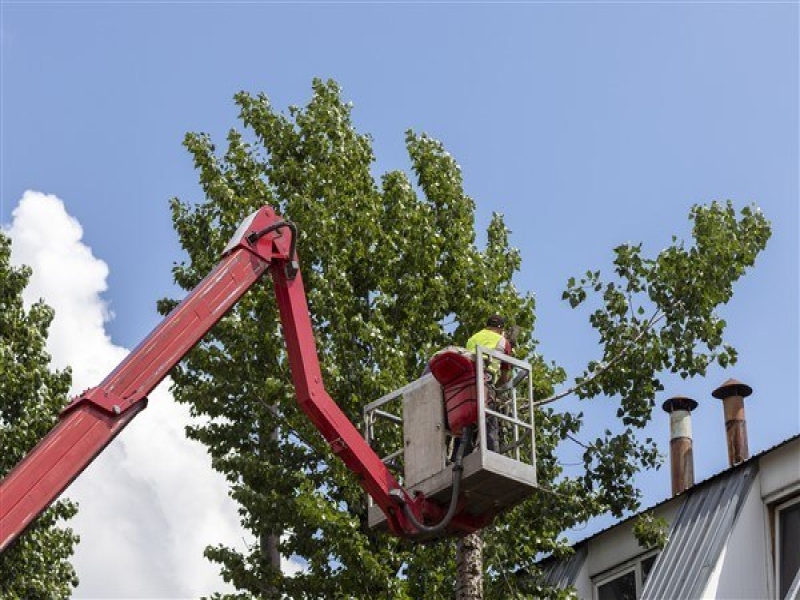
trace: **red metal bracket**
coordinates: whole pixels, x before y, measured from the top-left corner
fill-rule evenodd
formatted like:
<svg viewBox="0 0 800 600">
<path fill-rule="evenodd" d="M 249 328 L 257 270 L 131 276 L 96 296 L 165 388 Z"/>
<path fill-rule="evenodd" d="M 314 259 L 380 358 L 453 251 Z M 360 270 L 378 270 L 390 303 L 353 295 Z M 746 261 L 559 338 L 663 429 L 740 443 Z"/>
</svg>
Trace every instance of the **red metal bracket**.
<svg viewBox="0 0 800 600">
<path fill-rule="evenodd" d="M 275 259 L 287 261 L 287 266 L 296 271 L 299 267 L 294 256 L 292 242 L 296 230 L 294 225 L 281 219 L 271 207 L 265 206 L 250 214 L 242 223 L 234 234 L 223 252 L 223 257 L 228 255 L 240 248 L 254 254 L 269 264 Z M 290 228 L 292 233 L 288 234 Z"/>
<path fill-rule="evenodd" d="M 99 386 L 86 390 L 72 400 L 63 410 L 61 414 L 62 416 L 83 404 L 92 404 L 107 413 L 114 416 L 119 415 L 129 409 L 136 404 L 142 403 L 146 404 L 148 400 L 144 397 L 133 400 L 129 398 L 125 399 Z"/>
<path fill-rule="evenodd" d="M 340 437 L 330 442 L 330 446 L 334 454 L 339 455 L 348 448 L 347 443 Z"/>
</svg>

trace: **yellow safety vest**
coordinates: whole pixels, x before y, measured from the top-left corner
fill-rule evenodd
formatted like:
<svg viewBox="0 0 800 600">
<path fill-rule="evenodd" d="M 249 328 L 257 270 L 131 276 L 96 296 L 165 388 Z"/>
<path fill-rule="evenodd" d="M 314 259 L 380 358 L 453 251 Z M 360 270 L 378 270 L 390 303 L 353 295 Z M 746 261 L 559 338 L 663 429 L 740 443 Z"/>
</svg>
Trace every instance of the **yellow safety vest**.
<svg viewBox="0 0 800 600">
<path fill-rule="evenodd" d="M 475 353 L 478 345 L 479 345 L 496 351 L 498 343 L 504 335 L 488 329 L 483 329 L 469 338 L 466 345 L 466 349 L 471 352 Z"/>
<path fill-rule="evenodd" d="M 498 350 L 498 345 L 504 335 L 488 329 L 483 329 L 469 338 L 466 345 L 466 349 L 470 352 L 475 353 L 478 345 L 493 350 Z M 495 377 L 500 366 L 497 361 L 489 359 L 485 364 L 485 370 Z M 499 350 L 504 351 L 504 348 L 500 348 Z"/>
</svg>

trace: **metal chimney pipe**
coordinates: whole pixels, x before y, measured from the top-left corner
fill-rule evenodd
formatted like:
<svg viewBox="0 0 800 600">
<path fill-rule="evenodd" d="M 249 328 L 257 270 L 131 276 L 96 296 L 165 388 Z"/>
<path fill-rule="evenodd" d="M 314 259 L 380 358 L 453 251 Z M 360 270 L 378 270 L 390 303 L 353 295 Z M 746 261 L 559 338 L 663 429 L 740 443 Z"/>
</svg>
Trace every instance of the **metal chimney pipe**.
<svg viewBox="0 0 800 600">
<path fill-rule="evenodd" d="M 677 495 L 694 485 L 693 450 L 693 443 L 690 413 L 699 405 L 695 400 L 685 397 L 676 396 L 665 401 L 662 406 L 664 411 L 670 414 L 670 456 L 672 492 L 673 496 Z"/>
<path fill-rule="evenodd" d="M 744 399 L 752 394 L 752 387 L 733 379 L 729 379 L 712 392 L 712 396 L 723 401 L 725 424 L 730 467 L 749 459 L 749 452 L 744 405 Z"/>
</svg>

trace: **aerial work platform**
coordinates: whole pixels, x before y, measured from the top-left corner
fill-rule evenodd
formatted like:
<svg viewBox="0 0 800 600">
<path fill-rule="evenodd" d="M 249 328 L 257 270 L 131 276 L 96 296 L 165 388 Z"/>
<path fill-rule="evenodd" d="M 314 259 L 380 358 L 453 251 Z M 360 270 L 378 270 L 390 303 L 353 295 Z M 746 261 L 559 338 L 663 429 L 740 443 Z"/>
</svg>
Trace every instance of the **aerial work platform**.
<svg viewBox="0 0 800 600">
<path fill-rule="evenodd" d="M 454 354 L 469 358 L 471 370 L 449 378 L 454 383 L 443 385 L 431 373 L 367 405 L 364 410 L 365 438 L 409 493 L 420 494 L 446 505 L 451 499 L 453 484 L 453 460 L 460 438 L 465 413 L 471 411 L 474 431 L 470 444 L 465 450 L 459 493 L 459 511 L 488 521 L 495 515 L 513 507 L 533 493 L 537 486 L 536 471 L 534 406 L 530 364 L 496 351 L 478 346 L 475 356 L 460 348 L 447 348 L 455 362 L 464 362 Z M 368 523 L 371 528 L 386 528 L 386 515 L 370 501 Z M 462 403 L 453 409 L 452 397 L 465 394 L 474 397 L 467 411 Z M 504 365 L 505 384 L 492 383 L 499 362 Z M 486 367 L 490 360 L 495 361 L 495 368 L 489 372 Z M 487 436 L 487 432 L 496 427 L 497 436 Z"/>
</svg>

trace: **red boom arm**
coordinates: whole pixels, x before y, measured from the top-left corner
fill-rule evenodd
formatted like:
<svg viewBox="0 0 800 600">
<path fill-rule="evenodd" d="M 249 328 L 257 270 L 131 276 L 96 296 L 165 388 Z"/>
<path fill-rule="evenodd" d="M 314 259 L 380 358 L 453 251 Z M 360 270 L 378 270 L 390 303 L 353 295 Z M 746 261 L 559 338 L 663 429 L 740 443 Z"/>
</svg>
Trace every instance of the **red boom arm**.
<svg viewBox="0 0 800 600">
<path fill-rule="evenodd" d="M 9 546 L 64 490 L 147 404 L 147 396 L 177 364 L 269 268 L 271 273 L 287 346 L 293 381 L 300 406 L 349 469 L 356 473 L 365 489 L 386 514 L 390 529 L 398 535 L 412 536 L 418 533 L 390 494 L 391 490 L 400 490 L 417 517 L 436 517 L 444 511 L 438 505 L 421 497 L 412 500 L 324 389 L 304 290 L 294 251 L 295 230 L 292 224 L 282 221 L 270 207 L 264 207 L 245 220 L 227 247 L 219 264 L 100 384 L 75 398 L 62 412 L 58 423 L 0 484 L 0 553 Z M 449 526 L 452 531 L 471 532 L 483 524 L 466 515 L 457 515 Z"/>
</svg>

